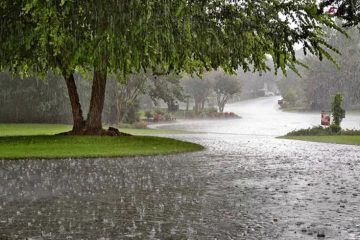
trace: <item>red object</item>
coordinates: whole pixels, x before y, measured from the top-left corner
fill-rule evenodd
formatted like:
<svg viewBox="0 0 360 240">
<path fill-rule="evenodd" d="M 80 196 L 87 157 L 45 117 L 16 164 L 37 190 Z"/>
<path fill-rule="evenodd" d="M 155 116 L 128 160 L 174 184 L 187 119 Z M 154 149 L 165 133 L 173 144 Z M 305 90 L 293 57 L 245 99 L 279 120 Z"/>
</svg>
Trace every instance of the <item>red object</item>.
<svg viewBox="0 0 360 240">
<path fill-rule="evenodd" d="M 321 114 L 321 125 L 328 126 L 330 125 L 330 116 L 326 115 L 323 111 Z"/>
<path fill-rule="evenodd" d="M 155 122 L 162 120 L 162 116 L 159 114 L 155 114 L 153 118 Z"/>
</svg>

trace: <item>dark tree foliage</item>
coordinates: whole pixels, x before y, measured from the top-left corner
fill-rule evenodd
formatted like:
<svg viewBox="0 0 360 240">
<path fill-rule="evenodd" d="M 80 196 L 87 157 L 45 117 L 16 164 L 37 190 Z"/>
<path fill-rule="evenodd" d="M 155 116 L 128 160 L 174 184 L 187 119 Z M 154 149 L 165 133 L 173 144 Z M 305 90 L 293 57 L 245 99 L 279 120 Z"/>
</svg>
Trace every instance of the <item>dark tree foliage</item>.
<svg viewBox="0 0 360 240">
<path fill-rule="evenodd" d="M 169 112 L 173 112 L 177 110 L 179 102 L 184 100 L 183 88 L 180 84 L 181 79 L 179 75 L 175 74 L 170 74 L 168 75 L 149 76 L 149 80 L 148 91 L 147 91 L 149 95 L 155 104 L 157 104 L 158 100 L 163 100 L 167 104 Z"/>
<path fill-rule="evenodd" d="M 216 96 L 216 100 L 218 107 L 219 112 L 223 113 L 224 109 L 224 108 L 227 103 L 234 95 L 235 94 L 237 94 L 241 92 L 241 84 L 240 79 L 239 77 L 235 75 L 231 75 L 227 74 L 222 71 L 214 71 L 205 75 L 205 78 L 210 79 L 208 80 L 212 82 L 212 88 L 214 91 Z"/>
<path fill-rule="evenodd" d="M 333 124 L 334 124 L 340 127 L 341 121 L 342 123 L 343 118 L 345 118 L 345 111 L 342 107 L 343 100 L 343 96 L 341 93 L 337 93 L 333 98 L 331 106 L 332 113 L 333 119 Z"/>
<path fill-rule="evenodd" d="M 319 12 L 322 14 L 326 12 L 333 15 L 341 18 L 345 21 L 344 26 L 352 26 L 357 25 L 360 21 L 360 1 L 358 0 L 324 0 L 320 3 L 319 8 Z"/>
<path fill-rule="evenodd" d="M 344 96 L 344 107 L 348 109 L 359 109 L 360 105 L 360 46 L 359 48 L 360 36 L 357 29 L 346 29 L 348 37 L 327 29 L 331 37 L 329 40 L 331 44 L 342 51 L 342 54 L 335 57 L 335 60 L 339 67 L 338 69 L 331 61 L 320 61 L 312 56 L 308 56 L 302 61 L 309 65 L 307 69 L 303 68 L 298 69 L 302 77 L 290 72 L 285 79 L 284 77 L 278 81 L 279 89 L 283 97 L 292 94 L 295 98 L 294 104 L 298 107 L 303 107 L 312 110 L 330 110 L 332 96 L 338 92 L 342 92 Z"/>
<path fill-rule="evenodd" d="M 184 89 L 187 96 L 191 96 L 194 100 L 195 104 L 194 105 L 194 111 L 197 113 L 202 110 L 204 110 L 205 104 L 206 101 L 209 95 L 212 88 L 212 83 L 209 78 L 204 78 L 202 79 L 197 76 L 186 76 L 183 81 Z"/>
<path fill-rule="evenodd" d="M 66 85 L 61 76 L 50 73 L 42 80 L 34 78 L 12 78 L 10 74 L 3 71 L 0 75 L 0 122 L 27 123 L 71 123 L 71 110 L 68 105 L 69 97 L 66 91 Z M 117 123 L 117 116 L 116 101 L 113 99 L 117 97 L 117 81 L 110 79 L 109 83 L 106 89 L 106 96 L 102 118 L 103 117 L 104 122 L 112 124 Z M 79 91 L 79 99 L 85 111 L 89 108 L 89 103 L 91 86 L 91 82 L 82 78 L 80 74 L 75 74 L 74 79 Z"/>
</svg>

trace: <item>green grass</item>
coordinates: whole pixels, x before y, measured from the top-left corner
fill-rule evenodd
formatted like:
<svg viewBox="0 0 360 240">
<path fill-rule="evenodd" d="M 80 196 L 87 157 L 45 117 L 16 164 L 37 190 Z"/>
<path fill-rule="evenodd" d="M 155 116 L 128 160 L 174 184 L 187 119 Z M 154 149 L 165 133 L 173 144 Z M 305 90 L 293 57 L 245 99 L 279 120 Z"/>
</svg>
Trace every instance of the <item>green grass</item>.
<svg viewBox="0 0 360 240">
<path fill-rule="evenodd" d="M 330 143 L 341 144 L 360 145 L 360 137 L 359 135 L 355 136 L 343 135 L 331 135 L 327 136 L 287 136 L 281 137 L 279 138 L 285 139 L 298 140 L 316 142 Z"/>
<path fill-rule="evenodd" d="M 71 129 L 71 125 L 57 124 L 0 124 L 0 136 L 18 136 L 41 135 L 52 135 L 63 132 L 70 131 Z M 121 128 L 120 131 L 134 135 L 143 135 L 174 134 L 185 134 L 190 132 L 175 130 L 151 129 L 141 129 Z"/>
<path fill-rule="evenodd" d="M 166 138 L 151 136 L 112 137 L 105 136 L 101 137 L 97 136 L 54 136 L 54 134 L 70 130 L 71 126 L 67 125 L 49 124 L 0 124 L 0 159 L 17 159 L 50 158 L 66 158 L 70 157 L 74 158 L 87 157 L 114 157 L 137 156 L 167 154 L 187 152 L 202 150 L 202 146 L 197 144 Z M 164 130 L 140 129 L 120 129 L 132 134 L 149 134 L 172 133 L 172 131 Z"/>
<path fill-rule="evenodd" d="M 70 131 L 72 127 L 70 125 L 58 124 L 0 124 L 0 136 L 19 136 L 40 135 L 52 135 L 63 132 Z"/>
</svg>

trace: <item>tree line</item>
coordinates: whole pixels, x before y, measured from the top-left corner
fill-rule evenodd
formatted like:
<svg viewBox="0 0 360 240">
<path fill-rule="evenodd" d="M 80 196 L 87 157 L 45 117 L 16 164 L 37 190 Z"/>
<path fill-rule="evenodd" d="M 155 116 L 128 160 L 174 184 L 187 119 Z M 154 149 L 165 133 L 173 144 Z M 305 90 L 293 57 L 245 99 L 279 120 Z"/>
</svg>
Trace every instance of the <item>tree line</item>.
<svg viewBox="0 0 360 240">
<path fill-rule="evenodd" d="M 127 76 L 126 81 L 118 81 L 115 76 L 110 76 L 106 89 L 106 97 L 104 103 L 104 109 L 102 116 L 103 121 L 108 124 L 116 124 L 120 122 L 132 123 L 137 120 L 136 114 L 139 107 L 139 102 L 142 97 L 146 96 L 152 101 L 152 105 L 158 105 L 159 101 L 163 101 L 167 106 L 169 112 L 176 112 L 179 102 L 186 102 L 186 96 L 194 99 L 195 105 L 194 110 L 198 112 L 204 109 L 205 102 L 212 93 L 216 97 L 220 113 L 222 112 L 226 103 L 235 94 L 240 92 L 241 87 L 241 83 L 238 77 L 227 74 L 222 71 L 215 71 L 205 74 L 203 78 L 197 76 L 185 75 L 182 76 L 173 74 L 169 75 L 155 75 L 149 71 L 136 74 L 131 74 Z M 22 79 L 17 77 L 13 78 L 8 72 L 1 72 L 0 77 L 0 122 L 20 122 L 71 123 L 71 111 L 68 106 L 69 101 L 69 97 L 66 93 L 66 86 L 65 82 L 61 81 L 62 76 L 49 73 L 44 80 L 33 78 Z M 91 86 L 90 81 L 85 79 L 79 74 L 74 74 L 74 79 L 78 89 L 79 97 L 79 101 L 86 112 L 89 107 L 90 92 Z"/>
<path fill-rule="evenodd" d="M 334 55 L 334 60 L 336 64 L 328 60 L 320 61 L 312 56 L 303 57 L 303 62 L 309 67 L 299 69 L 299 73 L 301 77 L 291 71 L 287 77 L 281 78 L 278 82 L 279 89 L 283 97 L 291 106 L 295 106 L 311 110 L 329 110 L 332 97 L 338 92 L 343 93 L 344 99 L 344 106 L 349 109 L 353 108 L 360 109 L 360 45 L 360 36 L 357 28 L 346 29 L 349 38 L 338 32 L 328 29 L 326 30 L 328 34 L 331 45 L 341 50 L 341 54 Z"/>
</svg>

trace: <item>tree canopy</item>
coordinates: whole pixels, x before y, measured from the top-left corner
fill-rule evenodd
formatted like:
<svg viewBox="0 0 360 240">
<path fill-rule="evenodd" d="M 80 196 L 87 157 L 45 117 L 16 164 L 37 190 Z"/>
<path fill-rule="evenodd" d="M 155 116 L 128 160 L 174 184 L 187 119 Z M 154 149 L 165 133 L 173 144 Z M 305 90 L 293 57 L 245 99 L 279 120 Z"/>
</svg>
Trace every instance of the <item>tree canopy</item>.
<svg viewBox="0 0 360 240">
<path fill-rule="evenodd" d="M 73 1 L 67 0 L 47 1 L 27 0 L 25 1 L 4 1 L 1 5 L 1 68 L 16 67 L 31 68 L 37 71 L 47 71 L 54 66 L 72 70 L 76 67 L 91 67 L 99 60 L 99 51 L 106 52 L 108 71 L 127 73 L 131 71 L 138 71 L 142 68 L 161 68 L 161 70 L 192 71 L 198 67 L 211 68 L 222 67 L 227 70 L 241 68 L 249 69 L 251 65 L 256 71 L 265 69 L 265 54 L 271 55 L 277 68 L 295 63 L 294 44 L 303 42 L 305 49 L 321 57 L 327 45 L 323 38 L 324 33 L 319 25 L 322 24 L 337 28 L 327 15 L 318 13 L 316 2 L 312 0 L 300 1 L 279 1 L 275 0 L 245 1 L 212 0 L 202 1 L 179 0 L 175 1 L 145 1 L 141 0 L 123 1 Z"/>
</svg>

